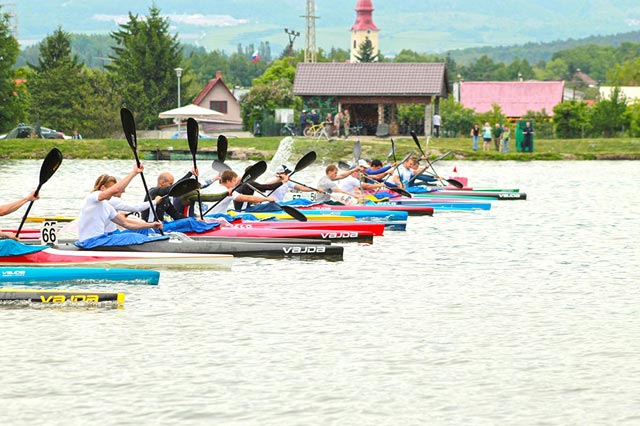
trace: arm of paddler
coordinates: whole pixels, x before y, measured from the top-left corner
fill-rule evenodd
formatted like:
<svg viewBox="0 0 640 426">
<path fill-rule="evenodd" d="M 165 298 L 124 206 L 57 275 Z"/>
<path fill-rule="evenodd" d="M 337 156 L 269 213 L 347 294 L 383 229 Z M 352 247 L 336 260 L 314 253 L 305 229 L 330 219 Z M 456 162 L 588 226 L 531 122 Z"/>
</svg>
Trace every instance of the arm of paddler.
<svg viewBox="0 0 640 426">
<path fill-rule="evenodd" d="M 214 194 L 200 194 L 201 201 L 206 202 L 214 202 L 219 201 L 229 196 L 229 193 L 225 191 L 225 192 Z M 198 190 L 193 190 L 184 195 L 180 198 L 181 202 L 186 205 L 190 202 L 198 200 Z"/>
</svg>

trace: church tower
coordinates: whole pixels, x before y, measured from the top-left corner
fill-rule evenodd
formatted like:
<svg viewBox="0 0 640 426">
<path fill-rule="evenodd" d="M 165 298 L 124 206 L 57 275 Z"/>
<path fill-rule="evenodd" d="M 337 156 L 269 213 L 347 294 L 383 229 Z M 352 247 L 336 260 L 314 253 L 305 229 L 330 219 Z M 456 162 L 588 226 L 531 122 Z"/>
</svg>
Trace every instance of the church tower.
<svg viewBox="0 0 640 426">
<path fill-rule="evenodd" d="M 372 16 L 373 8 L 371 0 L 358 0 L 355 10 L 356 12 L 356 20 L 351 29 L 351 34 L 350 59 L 352 63 L 358 62 L 355 56 L 358 52 L 360 46 L 367 38 L 372 42 L 373 48 L 373 53 L 377 54 L 379 49 L 378 40 L 378 34 L 379 30 L 373 22 Z"/>
</svg>

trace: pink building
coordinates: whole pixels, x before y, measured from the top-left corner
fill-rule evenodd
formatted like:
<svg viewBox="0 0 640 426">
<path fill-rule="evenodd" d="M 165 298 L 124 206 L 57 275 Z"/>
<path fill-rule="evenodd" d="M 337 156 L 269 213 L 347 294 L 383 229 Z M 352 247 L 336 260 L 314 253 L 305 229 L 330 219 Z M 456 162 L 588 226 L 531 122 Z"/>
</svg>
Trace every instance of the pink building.
<svg viewBox="0 0 640 426">
<path fill-rule="evenodd" d="M 207 132 L 229 130 L 241 130 L 242 126 L 242 122 L 239 102 L 223 81 L 221 71 L 216 71 L 216 78 L 212 79 L 207 84 L 196 97 L 192 103 L 201 107 L 214 110 L 223 114 L 219 118 L 207 120 L 199 120 L 202 131 Z"/>
<path fill-rule="evenodd" d="M 553 108 L 563 101 L 564 81 L 520 81 L 498 82 L 462 82 L 460 84 L 460 92 L 459 101 L 464 107 L 473 109 L 478 113 L 483 113 L 491 110 L 493 104 L 499 105 L 506 116 L 510 118 L 520 118 L 530 111 L 540 112 L 544 109 L 549 116 L 553 116 Z"/>
</svg>

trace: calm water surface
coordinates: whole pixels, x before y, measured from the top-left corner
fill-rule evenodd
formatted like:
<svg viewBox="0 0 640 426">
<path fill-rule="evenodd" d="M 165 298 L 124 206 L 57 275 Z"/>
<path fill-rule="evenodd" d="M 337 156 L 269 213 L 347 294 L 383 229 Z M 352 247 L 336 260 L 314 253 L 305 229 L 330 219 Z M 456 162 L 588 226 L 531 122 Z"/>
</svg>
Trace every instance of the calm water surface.
<svg viewBox="0 0 640 426">
<path fill-rule="evenodd" d="M 117 285 L 110 288 L 128 293 L 125 309 L 47 308 L 0 309 L 2 333 L 0 379 L 0 425 L 61 425 L 153 425 L 640 425 L 640 288 L 640 214 L 640 162 L 453 162 L 439 164 L 440 174 L 456 166 L 476 186 L 519 187 L 529 195 L 528 201 L 495 201 L 491 210 L 473 213 L 437 213 L 432 217 L 411 217 L 407 232 L 390 232 L 372 245 L 346 244 L 344 262 L 236 259 L 231 272 L 162 272 L 159 287 Z M 56 175 L 43 187 L 42 199 L 33 206 L 32 215 L 77 214 L 81 198 L 90 190 L 94 178 L 105 170 L 122 177 L 132 168 L 129 161 L 65 161 Z M 22 196 L 37 185 L 39 161 L 2 162 L 3 201 Z M 189 168 L 190 162 L 146 162 L 147 181 L 152 184 L 161 169 L 180 175 Z M 313 185 L 322 172 L 321 165 L 302 171 L 298 179 Z M 3 227 L 16 227 L 25 209 L 0 220 Z M 143 192 L 138 178 L 124 197 L 137 200 Z"/>
</svg>

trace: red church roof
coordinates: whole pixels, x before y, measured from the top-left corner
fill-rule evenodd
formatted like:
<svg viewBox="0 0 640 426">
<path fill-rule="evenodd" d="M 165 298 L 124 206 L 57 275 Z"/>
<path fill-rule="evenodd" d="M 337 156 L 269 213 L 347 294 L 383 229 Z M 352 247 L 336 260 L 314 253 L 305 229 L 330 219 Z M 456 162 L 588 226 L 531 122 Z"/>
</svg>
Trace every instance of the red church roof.
<svg viewBox="0 0 640 426">
<path fill-rule="evenodd" d="M 538 112 L 544 109 L 548 115 L 553 116 L 553 107 L 563 101 L 564 81 L 517 81 L 515 82 L 460 82 L 460 103 L 466 108 L 472 108 L 478 113 L 490 111 L 493 104 L 498 104 L 507 117 L 523 117 L 529 110 Z"/>
<path fill-rule="evenodd" d="M 355 22 L 351 29 L 353 31 L 365 31 L 367 30 L 378 31 L 378 29 L 373 22 L 372 13 L 374 9 L 372 5 L 371 0 L 358 0 L 358 2 L 355 9 L 357 14 Z"/>
</svg>

